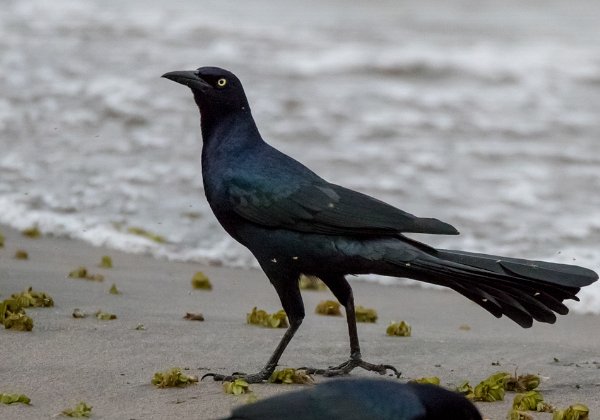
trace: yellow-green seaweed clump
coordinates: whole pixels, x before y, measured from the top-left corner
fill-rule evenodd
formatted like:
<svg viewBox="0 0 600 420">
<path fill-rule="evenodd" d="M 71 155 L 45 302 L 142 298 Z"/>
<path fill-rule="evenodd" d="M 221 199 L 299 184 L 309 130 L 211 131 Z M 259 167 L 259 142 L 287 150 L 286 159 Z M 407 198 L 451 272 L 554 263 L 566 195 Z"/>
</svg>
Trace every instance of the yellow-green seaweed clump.
<svg viewBox="0 0 600 420">
<path fill-rule="evenodd" d="M 467 398 L 471 400 L 474 399 L 474 390 L 472 386 L 470 385 L 468 381 L 463 381 L 465 382 L 460 383 L 455 390 L 457 392 L 463 395 Z"/>
<path fill-rule="evenodd" d="M 554 412 L 554 407 L 544 401 L 543 396 L 537 391 L 533 390 L 525 393 L 519 393 L 515 395 L 513 402 L 513 409 L 519 411 L 528 411 L 549 412 Z"/>
<path fill-rule="evenodd" d="M 62 411 L 61 414 L 62 416 L 77 418 L 90 417 L 92 413 L 91 412 L 93 407 L 82 401 L 77 404 L 74 408 L 68 408 Z"/>
<path fill-rule="evenodd" d="M 4 235 L 0 232 L 0 248 L 3 248 L 5 245 L 5 239 Z"/>
<path fill-rule="evenodd" d="M 106 256 L 106 255 L 101 257 L 101 260 L 99 264 L 99 267 L 104 268 L 113 268 L 113 264 L 112 259 L 110 256 Z"/>
<path fill-rule="evenodd" d="M 52 298 L 47 293 L 39 291 L 34 291 L 31 286 L 28 289 L 22 292 L 11 295 L 11 298 L 15 300 L 18 305 L 23 308 L 34 307 L 50 307 L 54 306 L 54 302 Z"/>
<path fill-rule="evenodd" d="M 31 331 L 33 327 L 33 321 L 25 312 L 15 299 L 6 299 L 0 303 L 0 324 L 4 325 L 6 329 L 11 329 L 17 331 Z"/>
<path fill-rule="evenodd" d="M 506 380 L 505 387 L 506 391 L 513 391 L 520 392 L 531 391 L 535 389 L 539 386 L 540 382 L 540 378 L 538 375 L 528 374 L 523 375 L 515 376 L 510 375 L 510 377 Z"/>
<path fill-rule="evenodd" d="M 167 370 L 163 372 L 156 372 L 152 378 L 151 383 L 159 388 L 182 387 L 198 382 L 198 377 L 193 375 L 186 375 L 182 373 L 180 368 L 176 367 Z"/>
<path fill-rule="evenodd" d="M 387 328 L 385 333 L 389 336 L 393 336 L 410 337 L 412 332 L 412 328 L 409 324 L 404 321 L 398 322 L 392 322 Z"/>
<path fill-rule="evenodd" d="M 99 310 L 99 311 L 96 312 L 95 315 L 98 320 L 112 320 L 117 319 L 117 315 Z"/>
<path fill-rule="evenodd" d="M 355 307 L 356 320 L 357 322 L 368 323 L 375 323 L 378 318 L 378 314 L 374 309 L 368 308 L 359 305 Z"/>
<path fill-rule="evenodd" d="M 250 386 L 246 380 L 239 378 L 232 381 L 224 381 L 223 386 L 224 392 L 228 394 L 239 395 L 251 392 Z"/>
<path fill-rule="evenodd" d="M 341 316 L 340 305 L 337 301 L 327 300 L 326 301 L 322 301 L 316 306 L 315 313 L 320 315 L 335 316 Z"/>
<path fill-rule="evenodd" d="M 556 410 L 553 415 L 552 420 L 589 420 L 589 409 L 585 404 L 576 403 L 578 404 L 570 405 L 567 409 L 561 410 Z"/>
<path fill-rule="evenodd" d="M 67 277 L 77 279 L 82 279 L 92 281 L 100 282 L 104 281 L 104 276 L 100 274 L 91 274 L 86 267 L 80 266 L 69 273 Z"/>
<path fill-rule="evenodd" d="M 305 371 L 307 370 L 301 369 L 286 368 L 279 370 L 275 370 L 270 377 L 269 380 L 270 383 L 295 384 L 313 384 L 314 380 L 312 376 Z"/>
<path fill-rule="evenodd" d="M 464 395 L 471 400 L 480 401 L 485 401 L 489 402 L 501 400 L 504 398 L 505 391 L 515 391 L 520 392 L 531 391 L 539 386 L 540 380 L 539 376 L 531 374 L 522 375 L 518 376 L 514 376 L 507 372 L 497 372 L 481 382 L 474 388 L 466 381 L 459 385 L 456 391 Z"/>
<path fill-rule="evenodd" d="M 440 379 L 441 378 L 433 376 L 435 377 L 424 377 L 408 381 L 408 383 L 428 384 L 435 385 L 440 385 Z"/>
<path fill-rule="evenodd" d="M 29 258 L 28 252 L 24 250 L 20 249 L 19 249 L 15 251 L 14 257 L 15 259 L 22 260 L 28 260 Z"/>
<path fill-rule="evenodd" d="M 195 273 L 191 280 L 191 284 L 193 289 L 208 290 L 212 290 L 212 285 L 209 279 L 203 272 L 200 271 Z"/>
<path fill-rule="evenodd" d="M 0 393 L 0 403 L 5 404 L 7 404 L 20 403 L 29 405 L 31 401 L 30 398 L 23 394 L 8 394 Z"/>
<path fill-rule="evenodd" d="M 257 325 L 269 328 L 286 328 L 289 326 L 286 313 L 283 309 L 276 312 L 272 314 L 270 314 L 263 310 L 254 307 L 251 312 L 247 314 L 247 323 L 253 325 Z"/>
<path fill-rule="evenodd" d="M 492 402 L 497 401 L 503 401 L 505 394 L 505 382 L 512 376 L 506 372 L 499 372 L 492 375 L 481 382 L 473 389 L 473 399 L 476 401 Z"/>
<path fill-rule="evenodd" d="M 11 329 L 17 331 L 31 331 L 33 328 L 33 320 L 29 316 L 24 313 L 13 313 L 4 319 L 4 325 L 6 329 Z"/>
<path fill-rule="evenodd" d="M 37 225 L 35 225 L 25 229 L 21 232 L 23 236 L 25 236 L 29 238 L 36 239 L 40 237 L 41 233 Z"/>
<path fill-rule="evenodd" d="M 113 283 L 109 290 L 109 294 L 118 295 L 122 294 L 122 292 L 118 290 L 116 285 L 117 284 Z"/>
<path fill-rule="evenodd" d="M 327 290 L 327 287 L 323 281 L 317 277 L 313 276 L 301 275 L 299 279 L 299 285 L 300 289 L 305 290 L 311 290 L 318 291 Z"/>
</svg>

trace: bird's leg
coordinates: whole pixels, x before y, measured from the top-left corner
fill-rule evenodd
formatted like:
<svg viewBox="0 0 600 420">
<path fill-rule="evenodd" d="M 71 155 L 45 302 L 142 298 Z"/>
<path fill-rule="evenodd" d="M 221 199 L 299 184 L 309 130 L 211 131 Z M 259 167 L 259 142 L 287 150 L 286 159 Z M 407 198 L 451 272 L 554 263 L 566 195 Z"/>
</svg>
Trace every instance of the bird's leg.
<svg viewBox="0 0 600 420">
<path fill-rule="evenodd" d="M 231 381 L 235 379 L 241 378 L 245 380 L 249 383 L 259 383 L 269 379 L 269 378 L 275 369 L 282 354 L 298 329 L 302 322 L 302 319 L 290 320 L 290 326 L 286 331 L 272 355 L 267 363 L 260 372 L 253 374 L 247 374 L 239 372 L 236 372 L 230 375 L 225 375 L 213 373 L 206 374 L 201 378 L 212 377 L 216 381 Z"/>
<path fill-rule="evenodd" d="M 390 370 L 396 377 L 400 377 L 401 374 L 394 366 L 381 364 L 377 365 L 363 361 L 361 353 L 356 324 L 356 318 L 353 294 L 352 289 L 344 277 L 339 278 L 338 277 L 329 282 L 325 278 L 321 278 L 329 287 L 332 292 L 345 307 L 349 334 L 350 346 L 350 359 L 342 364 L 324 369 L 307 368 L 308 373 L 324 375 L 325 376 L 334 376 L 347 375 L 354 369 L 358 367 L 384 375 Z"/>
<path fill-rule="evenodd" d="M 271 375 L 274 371 L 284 351 L 303 321 L 305 313 L 302 298 L 299 289 L 298 282 L 276 282 L 269 276 L 278 293 L 284 309 L 288 317 L 290 325 L 281 339 L 275 350 L 267 363 L 260 372 L 253 374 L 248 374 L 237 372 L 230 375 L 225 375 L 213 373 L 206 374 L 201 378 L 212 377 L 216 381 L 229 381 L 240 378 L 245 380 L 249 383 L 259 383 L 269 379 Z"/>
</svg>

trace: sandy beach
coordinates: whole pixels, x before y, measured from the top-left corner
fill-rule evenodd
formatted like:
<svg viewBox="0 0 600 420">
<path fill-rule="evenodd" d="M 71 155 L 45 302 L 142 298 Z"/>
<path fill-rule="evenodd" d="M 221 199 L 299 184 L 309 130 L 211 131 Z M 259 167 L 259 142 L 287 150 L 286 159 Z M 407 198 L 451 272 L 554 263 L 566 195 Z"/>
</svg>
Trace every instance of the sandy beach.
<svg viewBox="0 0 600 420">
<path fill-rule="evenodd" d="M 244 403 L 246 398 L 224 394 L 220 384 L 209 380 L 182 389 L 158 389 L 149 384 L 154 372 L 177 366 L 188 369 L 187 374 L 203 375 L 208 372 L 257 371 L 262 367 L 284 330 L 265 329 L 247 325 L 244 318 L 254 305 L 272 312 L 281 308 L 275 293 L 261 272 L 165 261 L 93 247 L 70 239 L 46 236 L 32 240 L 7 227 L 0 227 L 7 243 L 0 250 L 0 288 L 1 300 L 30 286 L 49 293 L 55 300 L 55 307 L 27 310 L 34 322 L 33 332 L 1 331 L 0 393 L 24 393 L 32 399 L 31 405 L 0 405 L 0 419 L 38 419 L 49 418 L 82 400 L 93 406 L 93 419 L 211 419 L 226 416 L 232 407 Z M 535 373 L 545 377 L 540 389 L 547 402 L 562 408 L 579 401 L 590 406 L 592 419 L 600 414 L 600 340 L 598 336 L 599 316 L 570 314 L 553 325 L 537 324 L 527 331 L 505 319 L 496 319 L 456 293 L 434 290 L 353 282 L 357 304 L 376 308 L 380 318 L 376 324 L 358 324 L 365 361 L 394 364 L 402 373 L 402 381 L 423 376 L 440 376 L 443 385 L 451 386 L 467 379 L 474 385 L 497 370 Z M 308 365 L 322 367 L 346 360 L 348 349 L 344 317 L 322 317 L 313 313 L 316 303 L 330 297 L 329 291 L 303 293 L 308 317 L 281 360 L 282 366 L 297 367 Z M 477 404 L 486 418 L 504 419 L 514 396 L 509 392 L 503 402 Z M 384 330 L 389 321 L 403 319 L 413 326 L 412 338 L 387 337 Z M 106 276 L 103 282 L 68 279 L 67 274 L 79 265 Z M 100 309 L 117 314 L 117 320 L 74 319 L 71 315 L 75 307 L 91 314 Z M 200 269 L 210 277 L 213 291 L 191 290 L 190 277 Z M 298 387 L 268 384 L 251 386 L 258 399 Z M 186 312 L 202 312 L 206 321 L 194 322 L 181 319 Z M 115 267 L 111 269 L 97 268 L 102 255 L 111 255 Z M 18 248 L 29 252 L 29 260 L 17 260 L 12 257 Z M 120 296 L 107 293 L 112 282 L 123 292 Z M 536 419 L 551 419 L 551 414 L 533 414 Z M 467 331 L 458 328 L 465 323 L 472 328 Z M 357 371 L 353 375 L 375 375 Z M 146 330 L 134 329 L 142 323 Z"/>
</svg>

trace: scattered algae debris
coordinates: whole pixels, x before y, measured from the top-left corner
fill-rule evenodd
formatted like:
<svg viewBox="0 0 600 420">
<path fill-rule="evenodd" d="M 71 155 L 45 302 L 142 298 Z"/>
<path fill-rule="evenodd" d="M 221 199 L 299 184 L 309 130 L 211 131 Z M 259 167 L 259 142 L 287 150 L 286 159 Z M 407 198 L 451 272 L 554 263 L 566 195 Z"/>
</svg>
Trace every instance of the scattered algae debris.
<svg viewBox="0 0 600 420">
<path fill-rule="evenodd" d="M 72 314 L 73 318 L 85 318 L 88 316 L 85 312 L 78 308 L 75 308 Z"/>
<path fill-rule="evenodd" d="M 0 232 L 0 248 L 3 248 L 5 245 L 5 239 L 4 235 Z"/>
<path fill-rule="evenodd" d="M 115 283 L 113 283 L 109 290 L 109 294 L 118 295 L 122 294 L 122 292 L 118 290 Z"/>
<path fill-rule="evenodd" d="M 326 301 L 322 301 L 316 306 L 315 313 L 320 315 L 335 316 L 341 316 L 340 305 L 337 301 L 327 300 Z"/>
<path fill-rule="evenodd" d="M 311 290 L 318 291 L 327 290 L 327 287 L 323 281 L 317 277 L 313 276 L 301 275 L 299 279 L 299 285 L 300 289 L 305 290 Z"/>
<path fill-rule="evenodd" d="M 253 325 L 257 325 L 270 328 L 286 328 L 289 326 L 286 313 L 283 309 L 276 312 L 272 314 L 270 314 L 263 310 L 254 307 L 251 312 L 247 314 L 247 323 Z"/>
<path fill-rule="evenodd" d="M 79 279 L 83 279 L 91 281 L 101 282 L 104 281 L 104 276 L 100 274 L 91 274 L 86 267 L 81 266 L 71 271 L 68 275 L 69 278 Z"/>
<path fill-rule="evenodd" d="M 33 327 L 33 321 L 25 312 L 15 299 L 6 299 L 0 303 L 0 324 L 4 325 L 6 329 L 11 329 L 17 331 L 31 331 Z"/>
<path fill-rule="evenodd" d="M 82 401 L 77 404 L 74 408 L 68 408 L 62 411 L 61 415 L 68 417 L 78 418 L 89 417 L 91 416 L 93 407 Z"/>
<path fill-rule="evenodd" d="M 99 263 L 99 267 L 104 268 L 113 268 L 113 264 L 112 259 L 110 256 L 106 256 L 106 255 L 101 257 L 101 262 Z"/>
<path fill-rule="evenodd" d="M 500 401 L 504 399 L 505 391 L 519 391 L 517 392 L 531 391 L 539 386 L 540 380 L 539 376 L 530 374 L 514 376 L 507 372 L 497 372 L 481 382 L 474 388 L 466 381 L 461 384 L 457 387 L 456 391 L 464 395 L 468 398 L 475 401 L 483 401 L 487 402 Z M 528 396 L 527 401 L 531 401 L 533 394 Z M 515 411 L 523 411 L 525 410 L 515 407 Z"/>
<path fill-rule="evenodd" d="M 539 376 L 531 374 L 520 375 L 517 377 L 515 373 L 515 376 L 509 376 L 505 384 L 505 389 L 508 391 L 512 391 L 521 392 L 530 391 L 536 389 L 539 385 L 541 381 Z"/>
<path fill-rule="evenodd" d="M 21 231 L 22 235 L 25 236 L 29 238 L 36 239 L 40 237 L 41 233 L 37 225 L 35 225 Z"/>
<path fill-rule="evenodd" d="M 0 403 L 5 404 L 9 404 L 20 403 L 29 405 L 31 401 L 30 398 L 23 394 L 8 394 L 0 393 Z"/>
<path fill-rule="evenodd" d="M 183 319 L 195 321 L 204 321 L 204 317 L 202 313 L 190 313 L 188 312 L 183 318 Z"/>
<path fill-rule="evenodd" d="M 378 315 L 375 310 L 370 308 L 366 308 L 360 305 L 355 307 L 356 320 L 357 322 L 368 323 L 374 323 L 378 320 Z"/>
<path fill-rule="evenodd" d="M 11 298 L 15 300 L 18 305 L 23 308 L 34 307 L 50 307 L 54 306 L 54 302 L 52 298 L 47 293 L 39 291 L 34 291 L 31 286 L 28 289 L 22 292 L 11 295 Z"/>
<path fill-rule="evenodd" d="M 96 318 L 100 320 L 112 320 L 117 319 L 117 318 L 116 314 L 114 314 L 106 312 L 100 310 L 95 313 Z"/>
<path fill-rule="evenodd" d="M 473 395 L 474 395 L 473 399 L 476 401 L 492 402 L 497 401 L 503 401 L 505 394 L 505 382 L 512 376 L 506 372 L 499 372 L 490 376 L 481 382 L 474 388 Z"/>
<path fill-rule="evenodd" d="M 145 237 L 145 238 L 157 243 L 166 243 L 166 239 L 162 236 L 144 229 L 139 227 L 129 227 L 126 232 L 140 236 Z"/>
<path fill-rule="evenodd" d="M 433 376 L 435 377 L 424 377 L 408 381 L 408 383 L 428 384 L 435 385 L 440 385 L 440 379 L 441 378 Z"/>
<path fill-rule="evenodd" d="M 513 402 L 513 409 L 519 411 L 528 411 L 549 412 L 554 412 L 554 407 L 544 401 L 543 396 L 537 391 L 532 390 L 525 393 L 519 393 L 515 395 Z"/>
<path fill-rule="evenodd" d="M 455 391 L 463 395 L 467 398 L 472 400 L 473 398 L 474 400 L 474 390 L 472 386 L 470 385 L 468 381 L 465 381 L 458 385 L 458 386 Z"/>
<path fill-rule="evenodd" d="M 28 260 L 29 258 L 28 252 L 24 250 L 20 249 L 19 249 L 15 251 L 14 257 L 15 259 L 22 260 Z"/>
<path fill-rule="evenodd" d="M 586 405 L 577 403 L 568 407 L 567 409 L 563 410 L 556 410 L 553 415 L 552 420 L 589 420 L 589 409 Z"/>
<path fill-rule="evenodd" d="M 204 273 L 199 271 L 195 273 L 191 280 L 192 289 L 211 290 L 212 290 L 212 285 L 209 279 Z"/>
<path fill-rule="evenodd" d="M 30 287 L 26 290 L 19 293 L 12 294 L 11 298 L 0 302 L 0 324 L 5 326 L 6 329 L 11 329 L 17 331 L 31 331 L 33 327 L 33 321 L 25 312 L 24 308 L 35 307 L 51 307 L 55 304 L 53 300 L 46 292 L 35 291 Z"/>
<path fill-rule="evenodd" d="M 393 322 L 387 327 L 386 332 L 387 336 L 392 336 L 411 337 L 412 329 L 410 325 L 404 321 L 398 322 Z"/>
<path fill-rule="evenodd" d="M 312 376 L 305 371 L 307 370 L 301 369 L 286 368 L 279 370 L 275 370 L 270 377 L 269 380 L 270 383 L 295 384 L 313 384 L 314 380 Z"/>
<path fill-rule="evenodd" d="M 232 381 L 227 381 L 223 382 L 223 386 L 224 392 L 228 394 L 239 395 L 251 392 L 250 387 L 246 380 L 240 378 Z"/>
<path fill-rule="evenodd" d="M 182 373 L 180 368 L 176 367 L 163 372 L 156 372 L 152 378 L 151 383 L 159 388 L 180 387 L 188 386 L 193 383 L 198 382 L 197 376 L 189 375 L 189 376 Z"/>
</svg>

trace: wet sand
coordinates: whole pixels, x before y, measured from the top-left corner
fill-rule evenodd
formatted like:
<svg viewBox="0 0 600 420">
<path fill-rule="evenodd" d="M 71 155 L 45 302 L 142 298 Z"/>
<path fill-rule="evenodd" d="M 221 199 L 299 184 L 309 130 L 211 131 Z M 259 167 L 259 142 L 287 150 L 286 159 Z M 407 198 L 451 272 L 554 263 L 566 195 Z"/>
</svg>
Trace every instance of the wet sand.
<svg viewBox="0 0 600 420">
<path fill-rule="evenodd" d="M 54 298 L 55 308 L 27 310 L 34 322 L 34 331 L 25 333 L 0 329 L 0 393 L 24 393 L 32 399 L 32 405 L 0 405 L 0 419 L 47 419 L 82 400 L 93 406 L 93 419 L 207 419 L 225 417 L 233 406 L 244 403 L 246 398 L 223 394 L 220 384 L 208 380 L 182 389 L 157 389 L 149 383 L 154 372 L 177 366 L 190 369 L 186 373 L 202 375 L 208 372 L 259 371 L 284 331 L 246 326 L 245 316 L 254 305 L 272 312 L 281 308 L 274 290 L 261 272 L 165 261 L 98 248 L 74 240 L 52 237 L 30 239 L 11 229 L 0 227 L 7 243 L 0 250 L 0 300 L 29 286 L 48 292 Z M 377 324 L 358 324 L 365 361 L 394 364 L 402 373 L 402 379 L 438 375 L 444 385 L 454 385 L 468 378 L 473 385 L 498 370 L 540 374 L 545 378 L 540 388 L 547 402 L 562 408 L 577 401 L 589 405 L 592 419 L 600 413 L 600 355 L 600 316 L 570 314 L 553 325 L 538 324 L 526 331 L 505 318 L 499 320 L 454 292 L 353 282 L 357 304 L 376 308 L 380 318 Z M 343 317 L 321 317 L 312 312 L 319 301 L 330 298 L 329 292 L 304 292 L 307 318 L 281 360 L 281 366 L 326 366 L 344 361 L 348 354 L 346 323 Z M 478 404 L 485 418 L 504 419 L 514 396 L 509 392 L 504 402 Z M 384 332 L 389 321 L 403 319 L 413 326 L 412 338 L 387 337 Z M 81 265 L 106 276 L 103 282 L 68 279 L 68 272 Z M 71 315 L 75 307 L 91 314 L 99 309 L 117 314 L 117 320 L 74 319 Z M 211 292 L 191 290 L 190 280 L 195 271 L 205 271 L 214 286 Z M 299 386 L 263 384 L 251 386 L 258 398 L 292 390 Z M 206 321 L 196 322 L 181 319 L 186 312 L 202 312 Z M 111 269 L 97 268 L 102 255 L 111 255 L 115 267 Z M 23 261 L 12 258 L 17 248 L 29 252 L 29 260 Z M 115 282 L 122 295 L 108 294 L 111 284 Z M 551 414 L 534 414 L 534 418 L 551 419 Z M 458 328 L 464 323 L 472 328 L 467 331 Z M 144 325 L 144 331 L 134 330 L 139 323 Z M 354 375 L 377 375 L 357 371 Z"/>
</svg>

